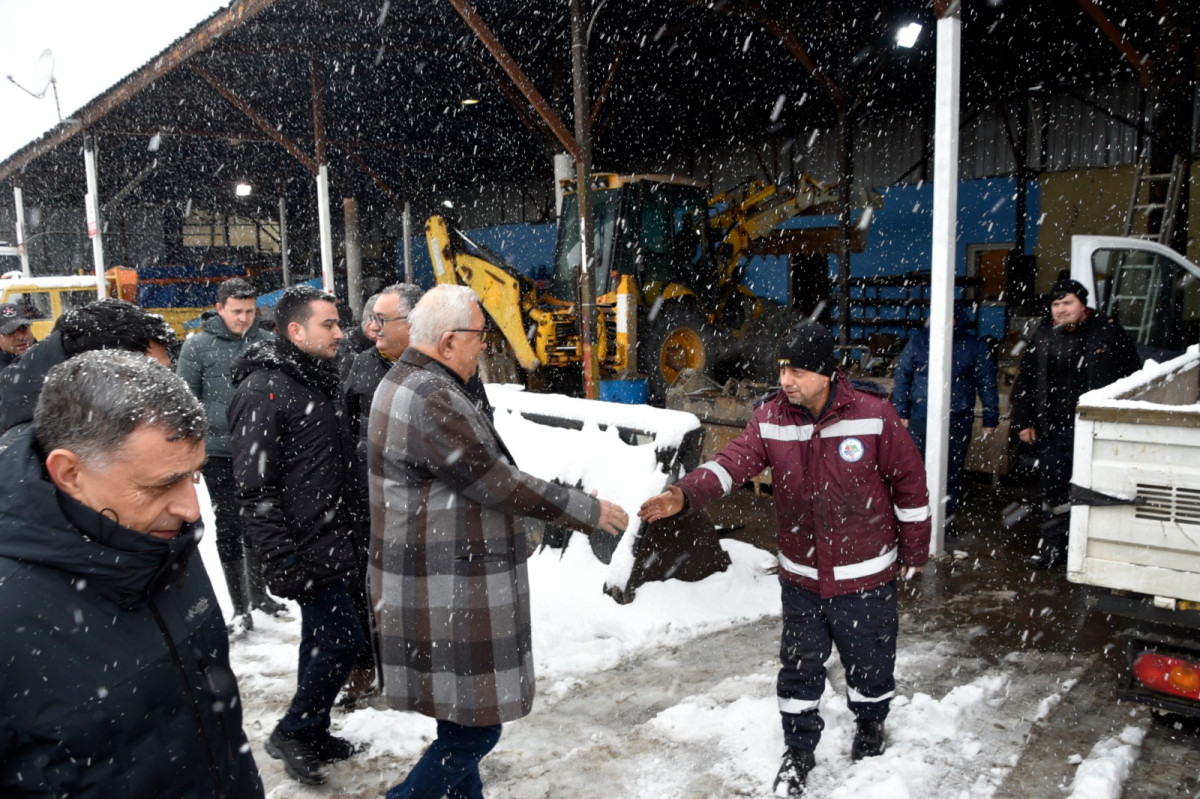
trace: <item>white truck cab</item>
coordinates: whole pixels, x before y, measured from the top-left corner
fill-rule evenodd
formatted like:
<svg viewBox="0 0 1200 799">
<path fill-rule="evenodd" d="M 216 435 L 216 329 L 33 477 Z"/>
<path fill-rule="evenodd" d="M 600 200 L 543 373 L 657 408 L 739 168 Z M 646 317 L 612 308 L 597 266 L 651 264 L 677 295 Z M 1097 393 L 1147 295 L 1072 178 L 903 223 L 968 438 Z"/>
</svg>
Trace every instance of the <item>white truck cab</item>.
<svg viewBox="0 0 1200 799">
<path fill-rule="evenodd" d="M 1134 338 L 1147 361 L 1140 372 L 1081 396 L 1076 408 L 1068 580 L 1091 587 L 1090 601 L 1100 611 L 1125 618 L 1131 625 L 1122 636 L 1126 664 L 1117 695 L 1166 711 L 1200 717 L 1200 345 L 1200 267 L 1157 242 L 1115 237 L 1079 236 L 1072 239 L 1072 276 L 1090 290 L 1089 304 L 1118 319 Z"/>
<path fill-rule="evenodd" d="M 1163 361 L 1182 353 L 1189 345 L 1200 342 L 1200 268 L 1170 248 L 1157 242 L 1133 238 L 1102 236 L 1073 236 L 1071 250 L 1071 277 L 1089 289 L 1089 305 L 1118 320 L 1134 339 L 1143 357 Z"/>
</svg>

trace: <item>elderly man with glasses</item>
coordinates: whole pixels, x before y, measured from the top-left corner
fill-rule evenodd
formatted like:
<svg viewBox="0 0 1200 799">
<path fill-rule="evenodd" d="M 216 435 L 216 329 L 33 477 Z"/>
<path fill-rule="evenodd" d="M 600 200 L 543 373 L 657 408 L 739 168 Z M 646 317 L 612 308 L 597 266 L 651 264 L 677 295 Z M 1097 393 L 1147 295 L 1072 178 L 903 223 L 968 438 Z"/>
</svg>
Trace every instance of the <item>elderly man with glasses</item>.
<svg viewBox="0 0 1200 799">
<path fill-rule="evenodd" d="M 438 285 L 423 297 L 411 314 L 411 345 L 379 384 L 369 422 L 372 512 L 371 593 L 379 625 L 386 702 L 390 708 L 414 711 L 437 719 L 437 737 L 401 784 L 388 791 L 387 799 L 422 799 L 445 796 L 483 799 L 479 762 L 499 740 L 502 724 L 529 714 L 535 694 L 524 516 L 542 519 L 593 534 L 614 534 L 627 529 L 629 516 L 619 506 L 565 486 L 549 483 L 519 470 L 488 416 L 467 388 L 486 346 L 485 318 L 476 294 L 464 286 Z"/>
</svg>

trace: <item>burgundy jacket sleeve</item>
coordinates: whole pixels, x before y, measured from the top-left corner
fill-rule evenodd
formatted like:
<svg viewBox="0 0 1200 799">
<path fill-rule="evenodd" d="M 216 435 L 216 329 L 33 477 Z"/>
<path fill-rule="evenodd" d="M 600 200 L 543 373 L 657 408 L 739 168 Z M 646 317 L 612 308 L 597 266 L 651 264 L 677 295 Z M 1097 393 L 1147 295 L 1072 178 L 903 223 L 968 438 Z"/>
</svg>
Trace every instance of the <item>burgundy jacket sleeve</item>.
<svg viewBox="0 0 1200 799">
<path fill-rule="evenodd" d="M 706 462 L 679 480 L 676 484 L 683 492 L 687 500 L 685 512 L 701 509 L 712 501 L 730 493 L 768 466 L 766 452 L 759 431 L 761 409 L 749 423 L 741 435 L 732 441 L 710 461 Z"/>
<path fill-rule="evenodd" d="M 884 410 L 884 426 L 880 444 L 878 469 L 891 495 L 899 532 L 899 562 L 906 566 L 921 566 L 928 562 L 931 526 L 925 467 L 920 453 L 907 430 L 903 427 L 890 404 L 882 403 Z"/>
</svg>

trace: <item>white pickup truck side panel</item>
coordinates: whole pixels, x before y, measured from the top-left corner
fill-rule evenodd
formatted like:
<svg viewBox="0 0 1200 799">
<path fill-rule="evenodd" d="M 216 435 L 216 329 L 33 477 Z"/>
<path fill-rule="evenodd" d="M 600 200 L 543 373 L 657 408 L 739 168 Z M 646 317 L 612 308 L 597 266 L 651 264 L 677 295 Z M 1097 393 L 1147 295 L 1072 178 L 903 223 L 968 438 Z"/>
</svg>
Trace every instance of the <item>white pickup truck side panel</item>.
<svg viewBox="0 0 1200 799">
<path fill-rule="evenodd" d="M 1138 496 L 1150 499 L 1150 505 L 1078 506 L 1072 507 L 1067 577 L 1074 582 L 1168 598 L 1200 602 L 1200 403 L 1200 348 L 1193 346 L 1186 354 L 1161 365 L 1153 364 L 1117 384 L 1083 395 L 1077 407 L 1073 483 L 1112 496 L 1130 498 Z M 1176 402 L 1162 403 L 1163 394 L 1169 394 Z M 1159 402 L 1146 401 L 1147 394 Z"/>
</svg>

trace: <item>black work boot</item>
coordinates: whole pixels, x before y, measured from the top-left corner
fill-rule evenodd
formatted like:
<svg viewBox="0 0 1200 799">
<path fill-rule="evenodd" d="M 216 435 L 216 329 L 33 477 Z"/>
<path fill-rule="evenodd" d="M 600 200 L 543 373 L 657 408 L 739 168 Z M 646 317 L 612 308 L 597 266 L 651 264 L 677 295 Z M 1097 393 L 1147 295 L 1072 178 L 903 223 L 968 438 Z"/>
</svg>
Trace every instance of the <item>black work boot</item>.
<svg viewBox="0 0 1200 799">
<path fill-rule="evenodd" d="M 347 740 L 326 732 L 323 736 L 317 738 L 313 743 L 313 749 L 320 762 L 327 763 L 345 760 L 360 752 L 361 748 Z"/>
<path fill-rule="evenodd" d="M 277 616 L 285 615 L 288 610 L 287 606 L 272 599 L 267 592 L 263 568 L 257 552 L 252 548 L 248 546 L 244 548 L 249 601 L 252 608 L 260 610 L 270 615 Z"/>
<path fill-rule="evenodd" d="M 781 796 L 790 799 L 797 799 L 804 796 L 807 777 L 809 773 L 815 766 L 815 757 L 813 751 L 792 747 L 788 747 L 773 785 L 774 796 Z M 779 792 L 782 787 L 784 792 Z"/>
<path fill-rule="evenodd" d="M 884 743 L 884 722 L 880 720 L 856 720 L 857 729 L 853 740 L 851 753 L 852 761 L 858 761 L 864 758 L 878 756 L 882 754 L 885 748 Z"/>
<path fill-rule="evenodd" d="M 276 729 L 270 736 L 265 745 L 266 752 L 273 758 L 282 760 L 287 773 L 300 782 L 311 785 L 319 785 L 325 782 L 326 776 L 322 769 L 322 761 L 316 744 L 305 739 L 285 737 Z"/>
<path fill-rule="evenodd" d="M 231 631 L 240 626 L 242 630 L 248 631 L 253 630 L 253 621 L 247 598 L 244 564 L 243 560 L 240 559 L 221 563 L 233 608 L 233 614 L 229 626 Z"/>
</svg>

